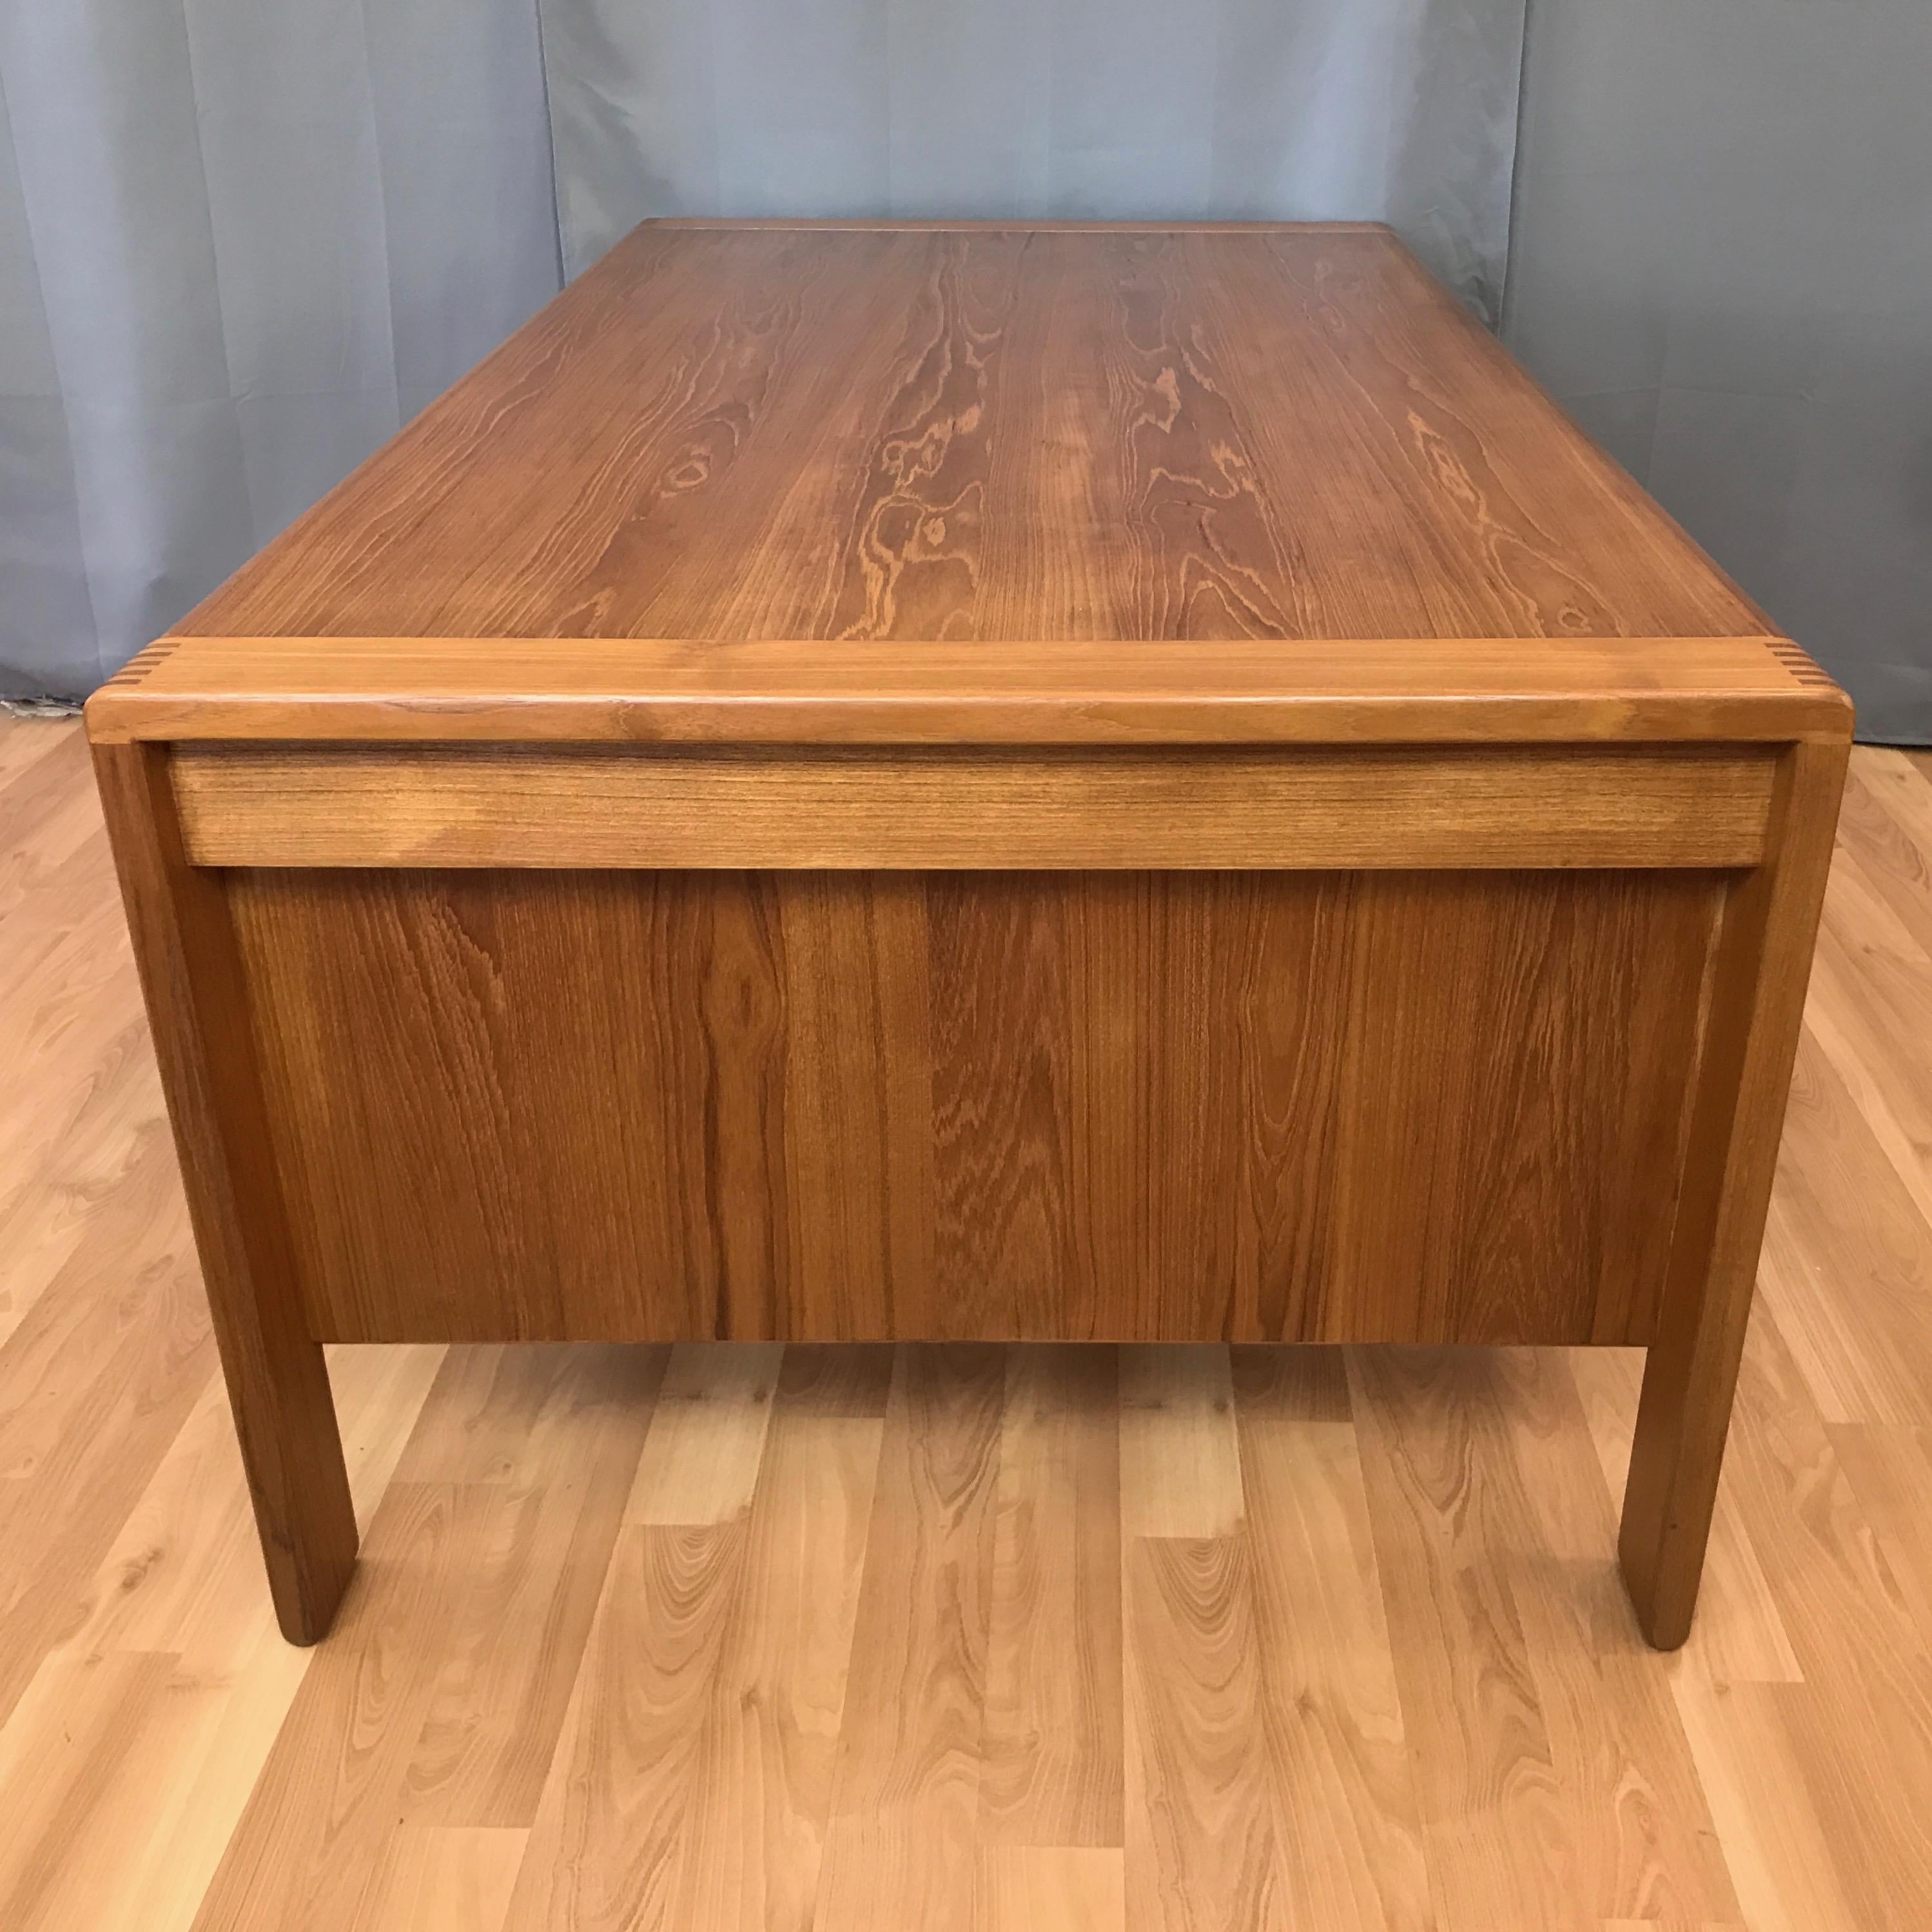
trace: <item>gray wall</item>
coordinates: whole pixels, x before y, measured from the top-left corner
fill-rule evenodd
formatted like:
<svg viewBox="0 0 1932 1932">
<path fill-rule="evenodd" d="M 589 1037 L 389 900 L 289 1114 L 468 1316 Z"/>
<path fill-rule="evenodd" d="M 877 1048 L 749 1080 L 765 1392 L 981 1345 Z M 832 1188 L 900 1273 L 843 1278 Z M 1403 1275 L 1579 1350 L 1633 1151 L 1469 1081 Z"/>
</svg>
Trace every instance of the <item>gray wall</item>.
<svg viewBox="0 0 1932 1932">
<path fill-rule="evenodd" d="M 1932 742 L 1932 0 L 1532 0 L 1504 334 L 1520 356 L 1770 612 L 1846 684 L 1859 705 L 1861 736 L 1894 742 Z"/>
</svg>

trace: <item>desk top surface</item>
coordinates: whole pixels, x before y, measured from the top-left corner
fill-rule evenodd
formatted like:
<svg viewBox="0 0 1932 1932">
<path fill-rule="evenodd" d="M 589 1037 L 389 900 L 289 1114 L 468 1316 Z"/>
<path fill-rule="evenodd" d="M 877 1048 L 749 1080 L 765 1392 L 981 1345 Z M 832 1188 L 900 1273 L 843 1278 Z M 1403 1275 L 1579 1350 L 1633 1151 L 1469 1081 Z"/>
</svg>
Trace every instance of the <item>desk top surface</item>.
<svg viewBox="0 0 1932 1932">
<path fill-rule="evenodd" d="M 1468 736 L 1485 699 L 1744 696 L 1842 710 L 1843 699 L 1628 478 L 1594 448 L 1384 228 L 1346 226 L 1128 227 L 656 224 L 639 228 L 128 669 L 89 713 L 96 736 L 298 735 L 1050 739 L 1316 735 L 1256 710 L 1345 698 L 1471 700 Z"/>
</svg>

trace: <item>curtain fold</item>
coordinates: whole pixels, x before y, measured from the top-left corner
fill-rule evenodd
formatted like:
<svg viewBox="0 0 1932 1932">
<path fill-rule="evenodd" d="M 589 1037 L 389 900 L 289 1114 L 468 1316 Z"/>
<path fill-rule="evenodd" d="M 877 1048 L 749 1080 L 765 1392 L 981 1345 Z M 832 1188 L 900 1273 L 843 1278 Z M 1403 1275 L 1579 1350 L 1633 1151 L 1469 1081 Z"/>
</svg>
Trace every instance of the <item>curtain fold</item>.
<svg viewBox="0 0 1932 1932">
<path fill-rule="evenodd" d="M 81 695 L 181 614 L 556 291 L 562 278 L 535 0 L 409 0 L 367 9 L 357 0 L 16 0 L 0 20 L 0 695 Z"/>
</svg>

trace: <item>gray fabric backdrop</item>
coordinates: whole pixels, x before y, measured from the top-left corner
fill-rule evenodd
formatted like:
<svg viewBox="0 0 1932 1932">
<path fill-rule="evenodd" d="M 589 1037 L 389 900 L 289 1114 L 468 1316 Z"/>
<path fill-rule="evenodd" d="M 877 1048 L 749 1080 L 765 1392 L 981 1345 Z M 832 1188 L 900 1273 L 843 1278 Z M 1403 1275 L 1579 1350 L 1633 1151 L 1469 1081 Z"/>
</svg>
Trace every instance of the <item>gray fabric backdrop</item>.
<svg viewBox="0 0 1932 1932">
<path fill-rule="evenodd" d="M 573 274 L 647 214 L 1390 219 L 1474 306 L 1492 314 L 1500 292 L 1516 121 L 1523 0 L 544 0 L 544 19 L 566 267 Z"/>
<path fill-rule="evenodd" d="M 537 19 L 524 0 L 0 0 L 0 694 L 82 693 L 168 625 L 561 286 Z"/>
<path fill-rule="evenodd" d="M 1851 683 L 1872 735 L 1931 738 L 1932 228 L 1923 212 L 1932 122 L 1918 106 L 1932 71 L 1932 13 L 1922 1 L 1532 0 L 1526 70 L 1516 0 L 0 0 L 0 694 L 80 694 L 166 625 L 636 220 L 652 212 L 1388 218 L 1475 309 L 1496 316 L 1520 352 L 1772 610 Z"/>
<path fill-rule="evenodd" d="M 1858 701 L 1862 737 L 1932 743 L 1932 4 L 1923 0 L 1532 0 L 1505 339 L 1579 418 L 1691 530 L 1778 622 L 1832 668 Z"/>
</svg>

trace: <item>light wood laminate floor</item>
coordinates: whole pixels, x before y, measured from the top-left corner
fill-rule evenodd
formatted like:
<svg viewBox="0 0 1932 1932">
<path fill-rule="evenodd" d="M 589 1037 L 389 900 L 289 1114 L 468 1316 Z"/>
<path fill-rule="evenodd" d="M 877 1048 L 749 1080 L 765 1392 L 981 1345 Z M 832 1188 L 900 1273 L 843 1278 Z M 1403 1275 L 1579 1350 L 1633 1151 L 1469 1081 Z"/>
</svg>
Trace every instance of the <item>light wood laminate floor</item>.
<svg viewBox="0 0 1932 1932">
<path fill-rule="evenodd" d="M 365 1538 L 365 1564 L 334 1638 L 307 1653 L 273 1629 L 83 744 L 74 724 L 0 719 L 0 1925 L 10 1932 L 673 1928 L 917 1930 L 1256 1928 L 1894 1932 L 1932 1922 L 1932 759 L 1874 749 L 1856 754 L 1698 1628 L 1674 1658 L 1642 1648 L 1612 1568 L 1615 1512 L 1642 1361 L 1634 1352 L 1038 1349 L 344 1348 L 331 1357 Z"/>
</svg>

